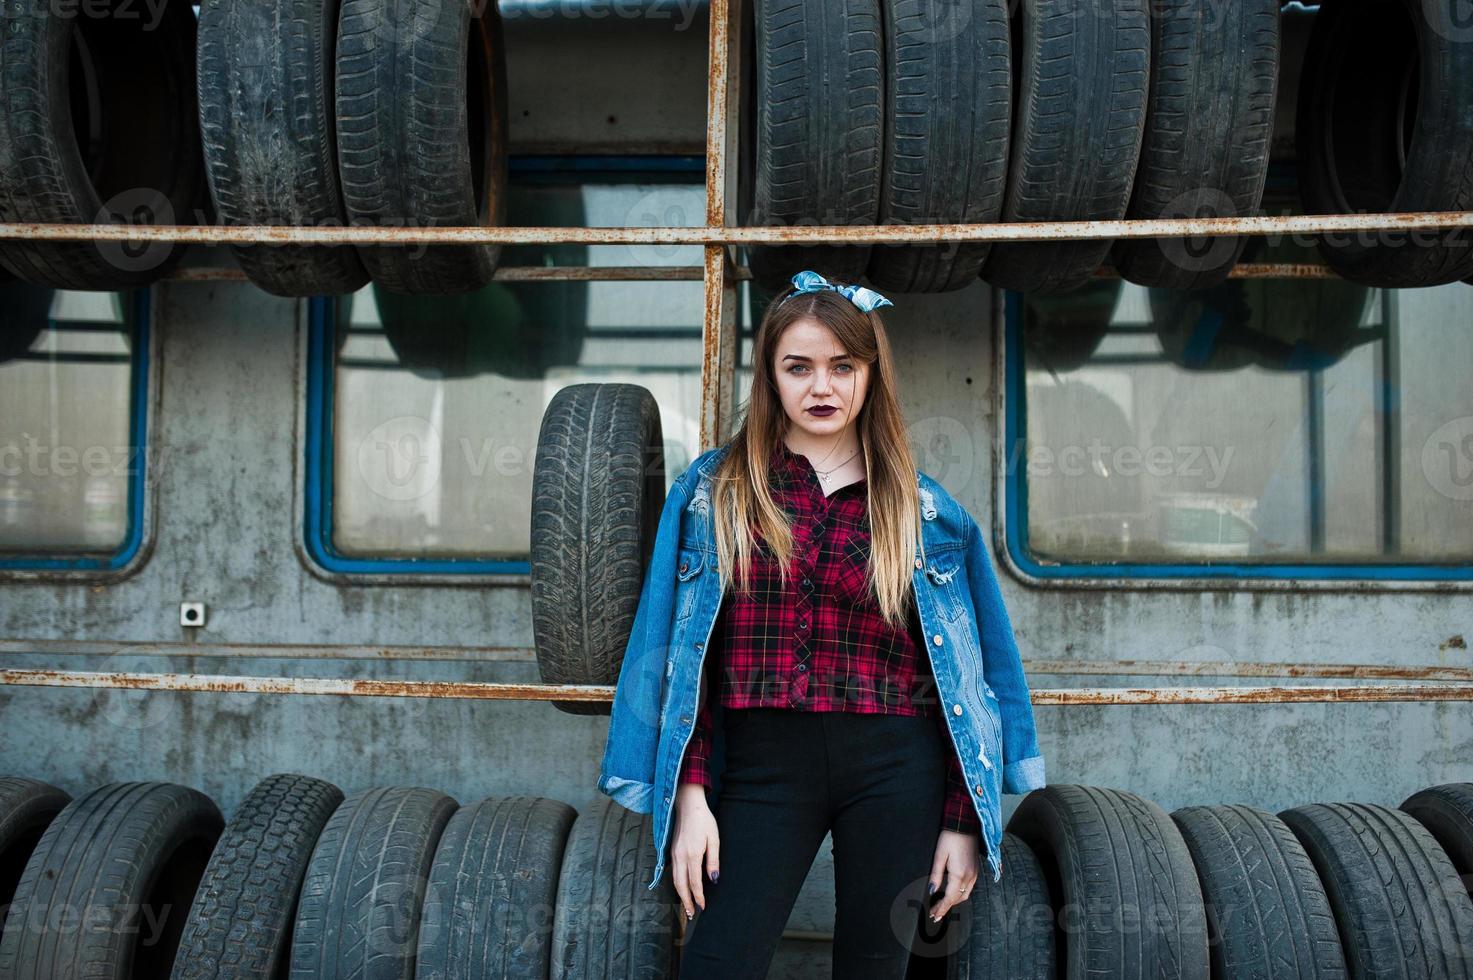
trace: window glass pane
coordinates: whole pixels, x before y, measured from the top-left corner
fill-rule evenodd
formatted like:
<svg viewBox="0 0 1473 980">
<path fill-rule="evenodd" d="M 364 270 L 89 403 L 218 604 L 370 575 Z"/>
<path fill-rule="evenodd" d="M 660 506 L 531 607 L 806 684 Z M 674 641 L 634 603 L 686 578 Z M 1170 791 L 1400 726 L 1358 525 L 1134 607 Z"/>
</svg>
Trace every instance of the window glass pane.
<svg viewBox="0 0 1473 980">
<path fill-rule="evenodd" d="M 0 284 L 0 553 L 111 553 L 120 550 L 127 534 L 131 477 L 138 463 L 130 438 L 134 335 L 128 303 L 120 293 L 60 291 L 13 281 Z"/>
<path fill-rule="evenodd" d="M 345 556 L 527 559 L 532 473 L 541 418 L 554 393 L 570 384 L 625 382 L 647 387 L 660 405 L 668 483 L 699 453 L 702 283 L 695 281 L 495 282 L 477 292 L 456 296 L 408 296 L 370 287 L 336 301 L 337 362 L 333 374 L 332 531 L 335 550 Z M 511 225 L 698 225 L 704 223 L 705 191 L 697 172 L 651 179 L 587 175 L 579 179 L 514 176 L 509 201 Z M 700 266 L 701 246 L 566 245 L 505 247 L 503 266 Z"/>
<path fill-rule="evenodd" d="M 1473 362 L 1473 288 L 1461 284 L 1418 290 L 1379 290 L 1339 280 L 1233 280 L 1213 289 L 1178 293 L 1102 278 L 1073 293 L 1010 298 L 1020 311 L 1026 404 L 1023 469 L 1029 555 L 1045 562 L 1252 563 L 1465 563 L 1473 548 L 1473 385 L 1467 384 L 1467 365 Z M 1318 263 L 1311 242 L 1254 240 L 1244 262 Z"/>
</svg>

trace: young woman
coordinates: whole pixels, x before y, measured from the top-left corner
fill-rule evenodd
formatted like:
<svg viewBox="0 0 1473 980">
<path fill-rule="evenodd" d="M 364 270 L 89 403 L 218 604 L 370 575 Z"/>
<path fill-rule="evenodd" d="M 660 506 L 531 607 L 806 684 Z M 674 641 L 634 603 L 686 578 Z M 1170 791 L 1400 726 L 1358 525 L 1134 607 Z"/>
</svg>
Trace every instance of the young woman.
<svg viewBox="0 0 1473 980">
<path fill-rule="evenodd" d="M 681 977 L 763 977 L 823 837 L 834 836 L 834 977 L 903 977 L 922 908 L 936 921 L 972 894 L 983 855 L 994 882 L 1003 877 L 1000 796 L 1043 788 L 1044 772 L 1028 686 L 980 527 L 937 481 L 914 468 L 896 389 L 896 368 L 877 308 L 892 304 L 883 295 L 804 271 L 765 310 L 753 349 L 754 378 L 744 422 L 730 443 L 702 453 L 669 489 L 619 679 L 597 788 L 633 812 L 653 813 L 650 891 L 662 881 L 667 854 L 686 917 L 695 917 L 681 960 Z"/>
<path fill-rule="evenodd" d="M 723 587 L 707 653 L 701 706 L 680 764 L 670 851 L 673 882 L 689 919 L 700 909 L 682 954 L 681 978 L 763 977 L 822 838 L 832 831 L 836 882 L 834 977 L 903 977 L 922 907 L 936 920 L 971 895 L 979 871 L 980 806 L 994 832 L 998 791 L 1022 791 L 1044 785 L 1026 686 L 990 570 L 971 567 L 981 540 L 968 556 L 967 574 L 986 581 L 981 604 L 965 584 L 929 600 L 932 617 L 991 616 L 1000 620 L 982 628 L 989 676 L 1008 700 L 1003 723 L 978 722 L 976 773 L 993 771 L 998 748 L 1019 748 L 1028 758 L 994 773 L 990 795 L 964 775 L 943 712 L 963 714 L 966 687 L 996 699 L 977 662 L 952 673 L 955 644 L 924 631 L 914 602 L 923 519 L 935 519 L 939 485 L 918 476 L 906 438 L 892 354 L 877 307 L 894 304 L 873 291 L 802 272 L 767 308 L 755 339 L 753 384 L 745 419 L 711 473 L 708 515 Z M 957 581 L 963 534 L 930 540 L 954 556 L 940 581 Z M 713 698 L 725 755 L 712 805 Z M 930 660 L 946 664 L 954 703 L 940 704 Z M 645 787 L 654 777 L 642 773 L 600 785 Z M 971 519 L 948 496 L 946 517 L 956 526 Z M 1011 657 L 998 683 L 993 649 Z"/>
</svg>

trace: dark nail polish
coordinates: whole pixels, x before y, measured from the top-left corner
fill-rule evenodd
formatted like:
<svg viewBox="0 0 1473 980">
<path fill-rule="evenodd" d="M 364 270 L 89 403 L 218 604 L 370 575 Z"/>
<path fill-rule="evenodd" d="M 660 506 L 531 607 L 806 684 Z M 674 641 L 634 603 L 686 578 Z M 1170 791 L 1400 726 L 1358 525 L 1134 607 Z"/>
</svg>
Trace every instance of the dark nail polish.
<svg viewBox="0 0 1473 980">
<path fill-rule="evenodd" d="M 714 883 L 719 883 L 719 870 L 710 872 L 709 878 Z"/>
<path fill-rule="evenodd" d="M 927 888 L 927 892 L 928 896 L 934 893 L 936 887 L 934 883 L 928 882 Z"/>
</svg>

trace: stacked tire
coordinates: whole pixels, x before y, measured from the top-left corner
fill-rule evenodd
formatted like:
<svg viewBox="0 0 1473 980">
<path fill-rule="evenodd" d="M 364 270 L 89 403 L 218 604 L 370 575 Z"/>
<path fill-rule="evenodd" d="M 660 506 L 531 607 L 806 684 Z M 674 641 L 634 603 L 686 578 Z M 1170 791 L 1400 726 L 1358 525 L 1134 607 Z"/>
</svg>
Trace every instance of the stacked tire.
<svg viewBox="0 0 1473 980">
<path fill-rule="evenodd" d="M 189 4 L 168 4 L 146 17 L 128 0 L 98 0 L 81 16 L 51 4 L 11 3 L 0 7 L 0 221 L 72 224 L 115 223 L 147 225 L 207 223 L 195 87 L 195 18 Z M 53 289 L 116 290 L 144 286 L 168 272 L 178 261 L 182 247 L 164 242 L 0 240 L 0 272 Z"/>
<path fill-rule="evenodd" d="M 231 225 L 422 227 L 502 224 L 505 216 L 507 94 L 502 26 L 496 5 L 430 4 L 401 0 L 217 0 L 201 10 L 199 92 L 209 184 L 223 223 Z M 235 249 L 243 269 L 263 290 L 287 297 L 352 292 L 372 279 L 380 287 L 398 293 L 461 293 L 483 287 L 492 279 L 500 246 L 346 246 L 252 245 Z"/>
<path fill-rule="evenodd" d="M 650 818 L 600 799 L 582 816 L 564 802 L 534 797 L 495 797 L 467 806 L 424 787 L 379 787 L 345 796 L 335 785 L 303 774 L 277 774 L 260 781 L 225 823 L 214 803 L 193 789 L 168 783 L 113 783 L 73 801 L 63 790 L 32 779 L 0 776 L 0 977 L 54 980 L 145 977 L 179 980 L 257 980 L 261 978 L 424 978 L 430 980 L 601 978 L 608 963 L 624 964 L 619 976 L 659 978 L 673 975 L 679 925 L 673 888 L 646 889 L 652 869 Z"/>
<path fill-rule="evenodd" d="M 507 94 L 501 19 L 496 4 L 421 3 L 416 0 L 211 0 L 196 15 L 189 4 L 161 5 L 156 25 L 128 0 L 98 0 L 81 17 L 53 5 L 0 5 L 0 222 L 188 224 L 265 225 L 317 228 L 351 224 L 399 228 L 502 224 L 506 218 Z M 253 283 L 278 296 L 350 293 L 373 279 L 381 288 L 400 293 L 464 293 L 489 284 L 501 253 L 497 245 L 395 246 L 304 245 L 287 242 L 235 246 L 237 261 Z M 112 290 L 148 285 L 168 272 L 183 251 L 179 245 L 27 240 L 0 242 L 0 273 L 54 288 Z"/>
<path fill-rule="evenodd" d="M 949 980 L 971 977 L 1173 977 L 1224 980 L 1339 980 L 1346 977 L 1473 978 L 1473 783 L 1451 783 L 1416 792 L 1398 808 L 1356 803 L 1314 803 L 1273 813 L 1244 805 L 1187 806 L 1167 814 L 1150 801 L 1121 790 L 1064 784 L 1033 791 L 1017 807 L 1004 834 L 1004 878 L 973 895 L 973 909 L 959 908 L 964 944 L 950 959 Z"/>
</svg>

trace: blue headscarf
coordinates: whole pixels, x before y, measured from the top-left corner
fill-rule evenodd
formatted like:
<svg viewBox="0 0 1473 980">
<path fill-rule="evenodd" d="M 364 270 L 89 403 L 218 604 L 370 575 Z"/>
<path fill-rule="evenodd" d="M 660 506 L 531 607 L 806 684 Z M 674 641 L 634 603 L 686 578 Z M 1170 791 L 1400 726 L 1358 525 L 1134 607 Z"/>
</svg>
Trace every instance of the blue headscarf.
<svg viewBox="0 0 1473 980">
<path fill-rule="evenodd" d="M 894 305 L 891 301 L 873 290 L 859 286 L 834 286 L 817 272 L 806 270 L 793 276 L 791 281 L 795 289 L 794 295 L 827 289 L 836 291 L 842 294 L 864 312 L 869 312 L 880 306 Z"/>
</svg>

